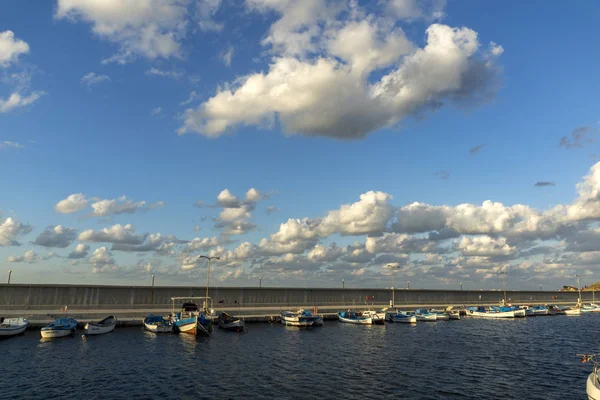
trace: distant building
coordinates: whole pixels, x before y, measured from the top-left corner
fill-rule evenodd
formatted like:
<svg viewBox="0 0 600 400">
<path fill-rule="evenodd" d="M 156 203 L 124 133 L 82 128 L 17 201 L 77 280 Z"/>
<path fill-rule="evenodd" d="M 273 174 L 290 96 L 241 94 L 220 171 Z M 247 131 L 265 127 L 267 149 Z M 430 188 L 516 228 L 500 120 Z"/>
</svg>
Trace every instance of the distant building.
<svg viewBox="0 0 600 400">
<path fill-rule="evenodd" d="M 566 285 L 562 287 L 559 291 L 578 291 L 578 289 L 577 288 L 573 286 Z"/>
</svg>

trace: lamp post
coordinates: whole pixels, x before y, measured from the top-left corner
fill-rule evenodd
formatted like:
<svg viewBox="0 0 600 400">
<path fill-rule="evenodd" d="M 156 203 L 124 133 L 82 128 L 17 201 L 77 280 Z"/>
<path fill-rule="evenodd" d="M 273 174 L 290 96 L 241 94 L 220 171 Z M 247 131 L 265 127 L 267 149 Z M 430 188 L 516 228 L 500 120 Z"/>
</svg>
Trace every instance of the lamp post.
<svg viewBox="0 0 600 400">
<path fill-rule="evenodd" d="M 259 288 L 263 287 L 262 286 L 262 276 L 260 276 L 259 279 Z"/>
<path fill-rule="evenodd" d="M 154 290 L 155 274 L 151 274 L 152 279 L 151 290 L 151 303 L 154 304 Z"/>
<path fill-rule="evenodd" d="M 154 288 L 155 278 L 155 274 L 153 274 L 151 275 L 152 279 L 152 288 Z"/>
<path fill-rule="evenodd" d="M 342 279 L 342 287 L 344 290 L 345 286 L 345 279 Z"/>
<path fill-rule="evenodd" d="M 505 278 L 507 273 L 506 271 L 501 271 L 498 273 L 502 275 L 504 291 L 504 305 L 508 304 L 507 303 L 506 292 L 506 282 Z"/>
<path fill-rule="evenodd" d="M 542 284 L 540 284 L 540 292 L 544 291 L 543 290 Z"/>
<path fill-rule="evenodd" d="M 202 255 L 198 257 L 200 258 L 198 259 L 204 258 L 208 260 L 207 276 L 206 293 L 206 301 L 205 299 L 206 304 L 206 308 L 208 311 L 208 296 L 209 292 L 210 272 L 210 263 L 212 259 L 220 260 L 220 257 L 211 257 Z"/>
<path fill-rule="evenodd" d="M 578 304 L 582 303 L 581 302 L 581 292 L 580 279 L 580 275 L 578 274 L 576 274 L 578 290 L 579 296 L 578 300 Z"/>
<path fill-rule="evenodd" d="M 410 281 L 407 281 L 407 289 L 410 289 Z"/>
<path fill-rule="evenodd" d="M 461 292 L 463 289 L 463 284 L 464 283 L 460 282 L 460 288 Z"/>
<path fill-rule="evenodd" d="M 10 284 L 11 278 L 12 270 L 9 270 L 8 273 L 8 280 L 7 284 Z"/>
<path fill-rule="evenodd" d="M 394 274 L 395 270 L 399 268 L 399 266 L 394 264 L 388 264 L 387 267 L 392 269 L 392 307 L 396 306 L 395 305 L 395 295 L 394 278 Z"/>
</svg>

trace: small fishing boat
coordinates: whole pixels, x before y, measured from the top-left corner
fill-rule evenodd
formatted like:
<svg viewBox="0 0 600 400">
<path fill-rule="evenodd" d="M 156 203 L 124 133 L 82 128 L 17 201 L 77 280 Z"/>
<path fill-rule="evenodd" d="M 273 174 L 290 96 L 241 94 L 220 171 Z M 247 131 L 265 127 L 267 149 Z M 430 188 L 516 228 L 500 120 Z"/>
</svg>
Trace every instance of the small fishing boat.
<svg viewBox="0 0 600 400">
<path fill-rule="evenodd" d="M 301 313 L 288 311 L 282 311 L 280 315 L 281 315 L 281 323 L 284 325 L 300 327 L 309 327 L 314 325 L 315 319 L 311 316 L 302 315 Z"/>
<path fill-rule="evenodd" d="M 436 315 L 436 321 L 441 320 L 449 320 L 450 318 L 449 314 L 444 311 L 436 310 L 429 310 L 430 312 L 431 313 Z"/>
<path fill-rule="evenodd" d="M 405 312 L 399 311 L 395 312 L 397 313 L 387 313 L 386 316 L 387 316 L 389 321 L 393 322 L 402 323 L 417 323 L 417 319 L 414 313 Z"/>
<path fill-rule="evenodd" d="M 551 313 L 553 313 L 553 315 L 566 315 L 565 310 L 565 308 L 555 305 L 549 305 L 548 308 Z"/>
<path fill-rule="evenodd" d="M 536 306 L 530 306 L 524 311 L 526 311 L 526 315 L 527 317 L 538 316 L 544 316 L 553 315 L 548 307 L 543 305 L 538 305 Z"/>
<path fill-rule="evenodd" d="M 313 322 L 312 326 L 322 326 L 323 324 L 323 319 L 322 315 L 318 315 L 316 314 L 317 310 L 315 307 L 315 314 L 309 312 L 309 311 L 302 309 L 298 310 L 298 314 L 299 314 L 305 317 L 311 318 Z"/>
<path fill-rule="evenodd" d="M 504 306 L 496 307 L 492 306 L 490 307 L 489 307 L 491 311 L 496 312 L 511 312 L 511 310 L 514 314 L 514 317 L 518 318 L 522 318 L 526 317 L 526 309 L 515 306 Z"/>
<path fill-rule="evenodd" d="M 27 328 L 29 323 L 28 323 L 27 319 L 19 317 L 13 318 L 8 318 L 0 317 L 0 337 L 4 337 L 13 336 L 23 333 Z"/>
<path fill-rule="evenodd" d="M 579 356 L 582 356 L 582 363 L 590 362 L 594 364 L 593 371 L 589 375 L 586 382 L 586 393 L 589 400 L 600 400 L 600 379 L 599 370 L 600 370 L 597 358 L 598 354 L 585 355 L 579 354 Z"/>
<path fill-rule="evenodd" d="M 417 309 L 416 311 L 415 309 L 415 314 L 417 321 L 428 322 L 436 322 L 437 320 L 437 314 L 432 313 L 425 309 Z"/>
<path fill-rule="evenodd" d="M 84 326 L 85 331 L 85 335 L 89 336 L 92 335 L 97 335 L 104 334 L 112 332 L 115 328 L 117 323 L 117 319 L 115 315 L 111 315 L 96 323 L 89 322 Z"/>
<path fill-rule="evenodd" d="M 360 312 L 348 311 L 342 311 L 338 313 L 338 317 L 340 321 L 345 323 L 360 324 L 370 325 L 374 323 L 371 315 L 364 315 Z"/>
<path fill-rule="evenodd" d="M 594 304 L 586 303 L 588 304 L 582 304 L 581 307 L 581 312 L 584 313 L 598 312 L 600 311 L 600 307 Z"/>
<path fill-rule="evenodd" d="M 41 334 L 42 338 L 56 338 L 68 336 L 74 334 L 76 330 L 77 326 L 77 321 L 72 318 L 58 318 L 53 322 L 45 327 L 41 328 Z"/>
<path fill-rule="evenodd" d="M 165 317 L 157 315 L 148 315 L 144 320 L 144 328 L 149 331 L 156 333 L 169 333 L 173 331 L 173 325 L 171 317 L 169 316 L 165 318 Z"/>
<path fill-rule="evenodd" d="M 207 309 L 210 298 L 206 297 L 174 297 L 170 299 L 173 301 L 173 323 L 175 332 L 181 333 L 209 335 L 212 331 L 212 321 L 200 308 L 193 300 L 204 300 L 205 307 L 203 308 Z M 175 300 L 188 300 L 183 303 L 180 312 L 175 312 Z"/>
<path fill-rule="evenodd" d="M 501 318 L 515 318 L 514 311 L 500 311 L 495 308 L 490 307 L 486 308 L 487 307 L 478 306 L 480 307 L 466 307 L 467 311 L 467 315 L 471 317 L 486 318 L 490 318 L 494 319 Z"/>
<path fill-rule="evenodd" d="M 582 312 L 581 308 L 577 307 L 572 307 L 574 308 L 568 308 L 564 309 L 565 316 L 566 315 L 581 315 L 582 313 Z"/>
<path fill-rule="evenodd" d="M 241 319 L 233 316 L 225 312 L 221 312 L 217 318 L 219 328 L 224 330 L 231 331 L 239 332 L 243 331 L 245 326 L 245 322 Z"/>
<path fill-rule="evenodd" d="M 460 320 L 461 318 L 460 314 L 460 310 L 449 310 L 448 313 L 449 319 L 452 320 Z"/>
<path fill-rule="evenodd" d="M 363 311 L 360 313 L 364 316 L 370 316 L 373 324 L 381 325 L 385 324 L 385 319 L 386 315 L 385 311 L 377 312 L 378 311 L 366 310 L 368 311 Z"/>
</svg>

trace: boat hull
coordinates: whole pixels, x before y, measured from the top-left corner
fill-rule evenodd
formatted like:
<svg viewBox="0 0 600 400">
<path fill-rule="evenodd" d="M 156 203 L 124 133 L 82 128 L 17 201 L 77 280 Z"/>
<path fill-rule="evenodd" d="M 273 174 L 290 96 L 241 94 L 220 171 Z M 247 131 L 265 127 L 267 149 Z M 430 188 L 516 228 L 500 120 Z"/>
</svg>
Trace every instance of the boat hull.
<svg viewBox="0 0 600 400">
<path fill-rule="evenodd" d="M 85 335 L 90 336 L 104 334 L 110 333 L 110 332 L 114 331 L 116 324 L 107 327 L 96 324 L 89 323 L 85 325 Z"/>
<path fill-rule="evenodd" d="M 598 378 L 596 377 L 596 373 L 595 371 L 589 374 L 586 384 L 586 393 L 588 397 L 589 400 L 600 400 L 600 383 L 598 382 Z"/>
<path fill-rule="evenodd" d="M 55 338 L 66 337 L 71 335 L 75 333 L 75 329 L 50 329 L 46 330 L 42 330 L 41 333 L 41 337 L 44 338 Z"/>
<path fill-rule="evenodd" d="M 482 318 L 494 319 L 511 318 L 515 318 L 515 316 L 514 311 L 494 312 L 483 312 L 468 310 L 467 315 L 471 317 Z"/>
<path fill-rule="evenodd" d="M 312 319 L 300 317 L 296 317 L 282 316 L 281 319 L 281 323 L 288 326 L 303 327 L 308 327 L 313 326 L 314 322 L 314 320 Z"/>
<path fill-rule="evenodd" d="M 398 315 L 390 315 L 390 320 L 395 323 L 417 323 L 417 319 L 416 316 L 402 315 L 396 314 Z"/>
<path fill-rule="evenodd" d="M 436 322 L 437 320 L 437 316 L 435 315 L 416 315 L 416 317 L 417 321 L 426 322 Z"/>
<path fill-rule="evenodd" d="M 227 323 L 223 322 L 219 322 L 219 328 L 224 330 L 231 331 L 240 332 L 244 330 L 245 326 L 245 322 L 241 320 L 231 322 Z"/>
<path fill-rule="evenodd" d="M 372 325 L 373 321 L 371 317 L 359 318 L 356 319 L 352 318 L 346 318 L 338 315 L 340 322 L 355 324 Z"/>
<path fill-rule="evenodd" d="M 23 333 L 27 329 L 28 325 L 28 321 L 23 318 L 10 318 L 5 320 L 0 326 L 0 337 L 6 337 L 18 335 Z"/>
<path fill-rule="evenodd" d="M 566 309 L 568 310 L 564 310 L 565 315 L 581 315 L 581 309 Z"/>
<path fill-rule="evenodd" d="M 149 331 L 151 332 L 158 333 L 170 333 L 174 330 L 172 325 L 161 325 L 146 323 L 144 323 L 144 328 Z"/>
</svg>

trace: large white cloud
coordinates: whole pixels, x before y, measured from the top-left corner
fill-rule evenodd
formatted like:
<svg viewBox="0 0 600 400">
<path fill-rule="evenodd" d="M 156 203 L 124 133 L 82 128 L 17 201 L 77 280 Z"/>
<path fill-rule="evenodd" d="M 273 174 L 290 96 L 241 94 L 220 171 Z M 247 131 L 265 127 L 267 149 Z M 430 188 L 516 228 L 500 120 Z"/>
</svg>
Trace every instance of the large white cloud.
<svg viewBox="0 0 600 400">
<path fill-rule="evenodd" d="M 483 236 L 478 236 L 472 237 L 464 236 L 461 240 L 456 243 L 456 248 L 465 256 L 489 257 L 498 256 L 508 256 L 514 254 L 518 251 L 517 247 L 508 244 L 506 238 L 493 238 L 484 234 Z"/>
<path fill-rule="evenodd" d="M 81 20 L 90 23 L 95 34 L 119 45 L 119 52 L 105 61 L 113 61 L 123 63 L 130 61 L 137 56 L 143 56 L 150 59 L 176 57 L 181 56 L 181 46 L 180 41 L 185 32 L 188 15 L 189 0 L 58 0 L 55 17 L 59 19 L 67 19 L 71 21 Z"/>
<path fill-rule="evenodd" d="M 28 95 L 23 95 L 17 92 L 13 92 L 7 99 L 0 98 L 0 113 L 5 113 L 13 110 L 17 108 L 26 106 L 33 103 L 46 93 L 42 91 L 35 91 Z"/>
<path fill-rule="evenodd" d="M 0 33 L 0 67 L 6 67 L 13 63 L 17 61 L 19 55 L 28 53 L 30 49 L 28 44 L 22 40 L 15 38 L 14 32 L 7 30 Z"/>
<path fill-rule="evenodd" d="M 277 119 L 287 133 L 326 136 L 342 139 L 362 138 L 371 132 L 397 123 L 408 116 L 421 116 L 449 102 L 480 102 L 493 94 L 497 73 L 494 58 L 501 54 L 501 47 L 494 44 L 483 50 L 475 31 L 465 28 L 453 28 L 435 23 L 426 30 L 427 44 L 422 49 L 410 42 L 391 16 L 366 15 L 354 2 L 338 2 L 306 1 L 301 2 L 250 0 L 246 3 L 252 10 L 277 12 L 281 17 L 271 27 L 263 44 L 270 47 L 273 57 L 267 72 L 250 74 L 219 89 L 215 95 L 195 109 L 188 109 L 179 133 L 196 132 L 209 137 L 217 137 L 240 125 L 273 125 Z M 376 80 L 375 71 L 383 71 Z"/>
<path fill-rule="evenodd" d="M 88 205 L 89 201 L 86 196 L 82 193 L 77 193 L 69 195 L 67 198 L 59 201 L 54 208 L 56 212 L 64 214 L 68 214 L 77 212 L 83 209 Z"/>
<path fill-rule="evenodd" d="M 40 233 L 33 243 L 42 246 L 47 247 L 51 247 L 64 248 L 69 246 L 77 236 L 77 230 L 72 228 L 65 227 L 61 225 L 54 226 L 50 226 Z"/>
<path fill-rule="evenodd" d="M 139 245 L 143 244 L 148 234 L 137 234 L 133 225 L 129 224 L 125 225 L 117 224 L 110 227 L 101 229 L 96 231 L 92 229 L 85 230 L 78 235 L 78 240 L 86 242 L 95 242 L 116 243 L 132 245 Z"/>
<path fill-rule="evenodd" d="M 5 219 L 0 218 L 0 246 L 9 246 L 20 245 L 16 240 L 18 236 L 24 235 L 30 233 L 32 230 L 32 225 L 20 223 L 16 218 L 9 217 Z"/>
<path fill-rule="evenodd" d="M 118 269 L 118 267 L 115 263 L 115 261 L 111 254 L 106 247 L 100 247 L 94 251 L 92 255 L 89 259 L 89 263 L 93 265 L 92 271 L 95 273 L 101 273 L 105 272 L 114 271 Z"/>
<path fill-rule="evenodd" d="M 36 252 L 32 250 L 28 250 L 22 256 L 18 256 L 12 255 L 7 257 L 6 261 L 9 263 L 18 263 L 20 262 L 33 263 L 37 262 L 40 258 L 40 257 Z"/>
<path fill-rule="evenodd" d="M 69 254 L 67 258 L 72 259 L 79 259 L 87 257 L 90 249 L 90 246 L 85 244 L 79 243 L 73 251 Z"/>
</svg>

